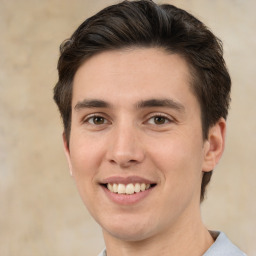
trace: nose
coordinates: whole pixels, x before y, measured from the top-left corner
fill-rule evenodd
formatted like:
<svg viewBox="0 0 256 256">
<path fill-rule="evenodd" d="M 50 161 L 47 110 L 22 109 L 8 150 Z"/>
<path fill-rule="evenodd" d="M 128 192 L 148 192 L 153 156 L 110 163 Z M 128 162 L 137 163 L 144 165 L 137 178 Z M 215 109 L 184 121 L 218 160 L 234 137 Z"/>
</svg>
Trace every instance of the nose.
<svg viewBox="0 0 256 256">
<path fill-rule="evenodd" d="M 124 124 L 119 126 L 112 130 L 112 133 L 110 137 L 108 149 L 107 154 L 107 158 L 110 163 L 117 165 L 122 168 L 127 168 L 143 162 L 145 156 L 145 152 L 143 148 L 143 145 L 140 138 L 138 130 L 134 127 L 132 125 L 128 126 Z"/>
</svg>

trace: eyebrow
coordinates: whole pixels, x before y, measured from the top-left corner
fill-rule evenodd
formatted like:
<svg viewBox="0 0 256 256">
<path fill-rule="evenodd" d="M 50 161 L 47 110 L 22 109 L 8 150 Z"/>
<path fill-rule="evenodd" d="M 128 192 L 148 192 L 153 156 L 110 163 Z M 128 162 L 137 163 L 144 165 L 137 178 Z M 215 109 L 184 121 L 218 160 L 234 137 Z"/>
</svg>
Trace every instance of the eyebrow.
<svg viewBox="0 0 256 256">
<path fill-rule="evenodd" d="M 184 112 L 185 111 L 185 107 L 180 103 L 172 99 L 147 99 L 149 100 L 144 100 L 140 101 L 135 105 L 138 109 L 154 107 L 165 107 L 169 108 L 174 109 L 180 112 Z M 81 101 L 80 101 L 75 105 L 74 109 L 77 111 L 81 109 L 88 108 L 109 108 L 113 107 L 111 104 L 103 100 L 95 99 L 85 99 Z"/>
<path fill-rule="evenodd" d="M 91 100 L 85 99 L 83 101 L 79 101 L 75 106 L 74 109 L 78 111 L 79 110 L 85 108 L 109 108 L 110 106 L 110 104 L 102 100 L 94 99 Z"/>
<path fill-rule="evenodd" d="M 172 99 L 148 99 L 150 100 L 141 101 L 137 103 L 137 108 L 141 108 L 156 107 L 165 107 L 174 109 L 180 112 L 184 112 L 185 111 L 185 107 L 180 103 Z"/>
</svg>

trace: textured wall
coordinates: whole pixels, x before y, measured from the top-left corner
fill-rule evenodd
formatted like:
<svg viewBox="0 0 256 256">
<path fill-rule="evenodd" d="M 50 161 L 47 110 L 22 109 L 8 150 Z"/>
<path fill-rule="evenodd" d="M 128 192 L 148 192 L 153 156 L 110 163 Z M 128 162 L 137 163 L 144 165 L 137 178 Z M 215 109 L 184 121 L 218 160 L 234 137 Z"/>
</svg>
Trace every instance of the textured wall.
<svg viewBox="0 0 256 256">
<path fill-rule="evenodd" d="M 57 109 L 52 100 L 52 89 L 57 79 L 56 65 L 59 45 L 62 40 L 68 37 L 83 20 L 105 6 L 116 1 L 62 0 L 0 0 L 0 174 L 0 255 L 7 256 L 41 256 L 96 255 L 103 246 L 100 229 L 91 218 L 80 200 L 73 181 L 70 177 L 62 149 L 61 134 L 62 128 Z M 256 22 L 255 10 L 256 2 L 252 0 L 204 0 L 172 1 L 164 1 L 173 3 L 190 11 L 205 22 L 224 42 L 226 60 L 233 79 L 232 106 L 229 118 L 226 150 L 223 159 L 215 171 L 208 193 L 208 199 L 203 203 L 202 210 L 205 222 L 211 229 L 221 229 L 227 233 L 229 237 L 250 255 L 256 255 L 256 246 L 254 239 L 256 208 L 255 200 L 256 190 L 255 182 L 256 178 L 255 166 L 256 148 L 256 85 L 256 36 L 255 32 Z"/>
</svg>

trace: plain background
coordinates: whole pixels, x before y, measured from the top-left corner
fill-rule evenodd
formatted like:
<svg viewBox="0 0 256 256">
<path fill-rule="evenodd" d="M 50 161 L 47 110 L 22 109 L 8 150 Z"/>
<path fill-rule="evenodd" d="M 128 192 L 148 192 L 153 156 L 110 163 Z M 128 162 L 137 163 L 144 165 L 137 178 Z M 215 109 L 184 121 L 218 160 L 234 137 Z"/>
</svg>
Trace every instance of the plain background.
<svg viewBox="0 0 256 256">
<path fill-rule="evenodd" d="M 104 245 L 100 229 L 90 216 L 80 199 L 74 183 L 69 174 L 62 147 L 62 129 L 60 117 L 52 98 L 52 90 L 57 80 L 56 65 L 59 53 L 58 49 L 61 42 L 68 37 L 84 19 L 108 5 L 117 2 L 112 0 L 91 1 L 87 0 L 0 0 L 0 148 L 0 256 L 40 256 L 97 255 Z M 208 189 L 207 198 L 202 207 L 203 218 L 209 229 L 222 230 L 240 247 L 250 255 L 256 255 L 255 231 L 256 227 L 256 205 L 255 201 L 256 191 L 255 181 L 256 137 L 256 31 L 256 2 L 252 0 L 203 0 L 167 1 L 161 2 L 172 3 L 189 11 L 204 22 L 223 40 L 226 60 L 233 82 L 231 111 L 228 120 L 228 128 L 226 148 L 223 158 L 214 172 L 212 181 Z"/>
</svg>

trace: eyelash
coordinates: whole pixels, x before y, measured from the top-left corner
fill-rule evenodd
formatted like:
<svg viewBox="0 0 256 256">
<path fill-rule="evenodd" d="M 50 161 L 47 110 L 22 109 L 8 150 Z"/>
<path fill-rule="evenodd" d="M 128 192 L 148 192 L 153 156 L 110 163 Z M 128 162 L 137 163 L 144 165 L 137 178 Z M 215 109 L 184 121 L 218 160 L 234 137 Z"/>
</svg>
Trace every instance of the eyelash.
<svg viewBox="0 0 256 256">
<path fill-rule="evenodd" d="M 168 123 L 174 122 L 174 120 L 170 118 L 171 117 L 165 115 L 161 113 L 154 113 L 147 119 L 146 123 L 150 123 L 148 122 L 152 119 L 154 119 L 154 124 L 151 125 L 158 125 L 156 126 L 164 125 Z M 158 124 L 155 123 L 155 118 L 160 118 L 164 119 L 164 123 Z"/>
<path fill-rule="evenodd" d="M 152 113 L 148 119 L 142 124 L 147 124 L 147 123 L 151 125 L 161 126 L 166 124 L 174 122 L 174 120 L 170 118 L 171 117 L 165 115 L 161 113 Z M 95 114 L 88 116 L 84 119 L 83 118 L 82 123 L 86 123 L 90 125 L 92 125 L 99 126 L 104 125 L 111 122 L 101 114 Z M 162 123 L 156 124 L 155 122 L 157 117 L 158 118 L 164 119 L 164 123 Z M 96 118 L 99 118 L 103 120 L 103 123 L 97 124 L 94 122 Z M 152 118 L 154 123 L 150 123 L 150 120 L 152 120 Z"/>
<path fill-rule="evenodd" d="M 85 119 L 84 118 L 82 122 L 85 123 L 89 124 L 90 125 L 97 125 L 95 126 L 103 125 L 107 123 L 108 123 L 107 117 L 106 119 L 103 115 L 98 114 L 94 114 L 89 116 L 88 115 Z M 96 118 L 100 118 L 103 119 L 104 122 L 100 124 L 95 124 L 94 121 Z M 92 120 L 92 122 L 89 121 Z"/>
</svg>

